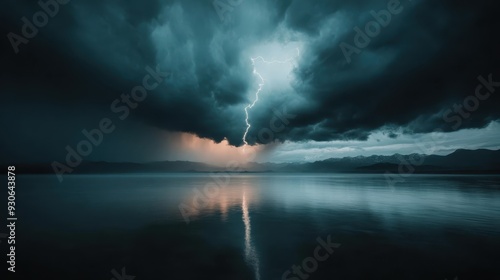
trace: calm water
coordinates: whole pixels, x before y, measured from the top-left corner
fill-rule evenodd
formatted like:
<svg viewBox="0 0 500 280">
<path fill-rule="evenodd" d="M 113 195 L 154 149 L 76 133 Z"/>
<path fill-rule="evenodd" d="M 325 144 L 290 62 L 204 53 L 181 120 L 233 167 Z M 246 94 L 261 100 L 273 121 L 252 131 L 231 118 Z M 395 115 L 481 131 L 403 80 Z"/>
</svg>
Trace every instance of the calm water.
<svg viewBox="0 0 500 280">
<path fill-rule="evenodd" d="M 293 279 L 455 279 L 500 279 L 500 176 L 439 176 L 415 175 L 393 188 L 389 187 L 382 175 L 285 175 L 271 174 L 231 175 L 226 186 L 204 188 L 215 180 L 207 174 L 174 174 L 170 175 L 92 175 L 70 176 L 60 185 L 53 176 L 17 176 L 18 228 L 17 276 L 30 276 L 34 279 L 119 279 L 111 272 L 114 268 L 120 275 L 123 268 L 137 280 L 182 279 Z M 330 254 L 320 246 L 320 256 L 329 256 L 325 261 L 314 260 L 319 238 L 326 242 L 329 235 L 332 242 L 340 244 Z M 190 222 L 186 223 L 179 208 L 180 204 Z M 202 199 L 203 190 L 208 190 L 210 199 Z M 296 264 L 302 277 L 291 269 Z"/>
</svg>

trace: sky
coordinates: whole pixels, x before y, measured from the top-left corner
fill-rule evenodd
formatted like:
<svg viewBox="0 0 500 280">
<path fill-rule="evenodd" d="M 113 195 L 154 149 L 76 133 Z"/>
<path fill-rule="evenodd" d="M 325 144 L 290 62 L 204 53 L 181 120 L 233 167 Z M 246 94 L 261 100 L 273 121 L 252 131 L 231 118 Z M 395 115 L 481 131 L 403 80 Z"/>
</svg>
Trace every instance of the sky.
<svg viewBox="0 0 500 280">
<path fill-rule="evenodd" d="M 221 163 L 236 159 L 243 161 L 248 150 L 258 152 L 255 160 L 273 162 L 312 161 L 335 157 L 418 152 L 445 154 L 457 149 L 500 148 L 500 97 L 500 40 L 497 35 L 500 25 L 494 1 L 366 0 L 355 1 L 245 0 L 203 0 L 99 1 L 43 0 L 39 2 L 7 1 L 1 11 L 2 53 L 0 120 L 3 130 L 0 146 L 3 162 L 41 162 L 64 161 L 69 149 L 84 151 L 81 141 L 93 142 L 89 152 L 82 156 L 85 160 L 142 162 L 165 160 L 188 160 Z"/>
</svg>

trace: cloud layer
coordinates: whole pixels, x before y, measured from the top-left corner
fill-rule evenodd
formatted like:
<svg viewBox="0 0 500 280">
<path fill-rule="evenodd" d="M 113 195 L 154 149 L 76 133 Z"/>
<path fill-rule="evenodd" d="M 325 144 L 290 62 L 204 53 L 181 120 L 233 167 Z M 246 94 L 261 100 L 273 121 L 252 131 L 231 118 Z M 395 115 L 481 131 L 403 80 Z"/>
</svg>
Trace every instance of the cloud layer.
<svg viewBox="0 0 500 280">
<path fill-rule="evenodd" d="M 293 52 L 296 46 L 300 46 L 300 57 L 294 62 L 288 85 L 273 85 L 273 79 L 280 68 L 271 68 L 260 101 L 248 114 L 252 125 L 247 138 L 251 144 L 266 142 L 258 134 L 269 127 L 278 110 L 294 115 L 286 124 L 286 129 L 274 134 L 276 139 L 295 141 L 364 140 L 377 131 L 412 133 L 425 133 L 440 129 L 446 131 L 483 127 L 500 117 L 498 91 L 481 101 L 469 117 L 461 116 L 459 126 L 454 104 L 463 104 L 467 97 L 475 94 L 479 76 L 500 80 L 500 40 L 496 36 L 500 24 L 492 1 L 459 2 L 455 1 L 400 1 L 401 12 L 392 16 L 390 22 L 364 47 L 350 56 L 348 62 L 340 46 L 343 42 L 355 47 L 355 26 L 363 30 L 368 22 L 375 20 L 372 11 L 387 9 L 389 1 L 326 1 L 271 0 L 243 1 L 202 1 L 170 0 L 141 3 L 134 1 L 72 1 L 59 7 L 58 13 L 26 44 L 20 44 L 17 56 L 6 36 L 2 48 L 2 125 L 17 138 L 32 134 L 39 135 L 42 146 L 62 150 L 65 145 L 79 139 L 81 129 L 90 127 L 101 118 L 113 114 L 110 110 L 111 102 L 141 83 L 147 65 L 171 72 L 171 77 L 154 90 L 131 114 L 131 120 L 142 125 L 124 125 L 116 138 L 126 139 L 128 135 L 143 134 L 145 139 L 156 136 L 151 130 L 185 132 L 220 142 L 226 138 L 231 145 L 240 146 L 246 126 L 244 108 L 252 101 L 259 82 L 254 75 L 250 57 L 260 55 L 270 60 L 280 58 L 281 51 L 272 52 L 274 47 Z M 2 12 L 2 32 L 22 35 L 22 16 L 30 19 L 40 8 L 36 3 L 24 4 L 8 2 Z M 3 139 L 2 146 L 16 146 L 13 140 Z M 265 65 L 259 65 L 259 70 L 265 71 Z M 32 145 L 27 139 L 22 145 Z"/>
</svg>

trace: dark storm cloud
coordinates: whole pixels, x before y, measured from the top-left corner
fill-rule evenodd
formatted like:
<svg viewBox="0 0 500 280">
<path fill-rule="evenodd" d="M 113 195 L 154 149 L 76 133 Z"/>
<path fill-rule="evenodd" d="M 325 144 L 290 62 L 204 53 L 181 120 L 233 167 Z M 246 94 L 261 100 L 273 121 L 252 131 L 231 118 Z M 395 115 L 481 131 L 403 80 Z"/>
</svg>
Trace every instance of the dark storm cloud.
<svg viewBox="0 0 500 280">
<path fill-rule="evenodd" d="M 19 54 L 15 55 L 6 36 L 2 45 L 2 122 L 15 136 L 24 135 L 36 127 L 36 131 L 50 130 L 53 150 L 59 150 L 79 137 L 82 129 L 111 114 L 109 106 L 113 100 L 141 83 L 147 65 L 172 73 L 171 78 L 156 89 L 130 116 L 135 120 L 164 130 L 187 132 L 218 141 L 226 138 L 234 145 L 240 145 L 245 126 L 243 109 L 251 100 L 256 84 L 249 58 L 249 49 L 264 43 L 299 41 L 302 45 L 301 56 L 294 73 L 294 94 L 301 102 L 288 103 L 287 92 L 268 98 L 251 110 L 252 129 L 249 134 L 250 143 L 260 142 L 258 135 L 260 129 L 268 127 L 274 109 L 286 108 L 295 116 L 284 132 L 276 135 L 278 139 L 304 140 L 365 139 L 375 130 L 390 127 L 408 132 L 428 132 L 438 128 L 451 131 L 455 122 L 445 122 L 442 117 L 444 112 L 474 93 L 478 76 L 493 73 L 493 80 L 500 80 L 497 30 L 500 26 L 492 1 L 457 2 L 453 1 L 400 1 L 404 8 L 360 53 L 352 55 L 352 63 L 347 63 L 339 45 L 343 42 L 353 45 L 354 27 L 363 28 L 372 18 L 369 11 L 386 9 L 388 1 L 294 1 L 290 0 L 244 1 L 223 15 L 229 20 L 222 22 L 211 1 L 134 1 L 73 1 L 61 6 L 57 15 L 27 44 L 21 44 Z M 35 3 L 16 3 L 8 1 L 1 13 L 3 34 L 14 32 L 21 35 L 22 17 L 30 18 L 40 7 Z M 458 128 L 481 127 L 498 117 L 499 94 L 493 94 Z M 51 119 L 61 119 L 70 124 L 54 130 Z M 11 113 L 24 125 L 8 120 Z M 3 146 L 14 145 L 12 141 L 3 139 Z M 146 132 L 136 128 L 130 134 Z M 47 122 L 30 121 L 33 117 Z"/>
<path fill-rule="evenodd" d="M 345 10 L 341 6 L 336 12 L 344 11 L 344 19 L 350 28 L 349 32 L 338 32 L 336 38 L 321 38 L 313 43 L 298 72 L 298 79 L 304 83 L 297 88 L 300 93 L 309 97 L 310 103 L 293 122 L 288 136 L 293 140 L 313 139 L 324 140 L 352 138 L 365 139 L 371 131 L 385 127 L 403 127 L 406 132 L 428 132 L 438 129 L 449 131 L 471 127 L 482 127 L 500 116 L 498 111 L 500 98 L 494 93 L 486 100 L 459 126 L 456 119 L 446 122 L 442 115 L 456 103 L 462 104 L 467 96 L 474 95 L 479 75 L 486 77 L 492 73 L 494 82 L 500 80 L 498 48 L 500 41 L 495 34 L 499 27 L 498 17 L 494 15 L 494 4 L 486 1 L 472 2 L 440 1 L 401 1 L 404 8 L 400 14 L 394 16 L 388 26 L 381 31 L 359 55 L 352 55 L 352 63 L 347 63 L 339 44 L 344 41 L 352 45 L 355 33 L 352 28 L 356 26 L 363 28 L 370 19 L 369 11 L 383 9 L 388 1 L 370 1 L 370 5 L 364 3 L 353 9 L 346 4 Z M 296 9 L 299 15 L 330 10 L 304 4 Z M 317 34 L 324 17 L 313 17 L 316 21 L 307 23 L 312 34 Z M 303 21 L 288 20 L 292 26 L 301 25 Z M 294 18 L 293 12 L 288 18 Z"/>
</svg>

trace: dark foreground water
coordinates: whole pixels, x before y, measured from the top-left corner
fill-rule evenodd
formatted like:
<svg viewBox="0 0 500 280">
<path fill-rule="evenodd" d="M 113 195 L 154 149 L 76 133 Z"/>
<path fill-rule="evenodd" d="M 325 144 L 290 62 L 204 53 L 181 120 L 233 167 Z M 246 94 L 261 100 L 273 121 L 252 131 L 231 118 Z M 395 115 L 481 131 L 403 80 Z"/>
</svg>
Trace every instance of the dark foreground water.
<svg viewBox="0 0 500 280">
<path fill-rule="evenodd" d="M 441 176 L 415 175 L 391 189 L 382 175 L 284 175 L 270 174 L 232 175 L 223 179 L 219 188 L 208 174 L 174 174 L 170 175 L 102 175 L 67 176 L 62 185 L 52 176 L 17 176 L 17 244 L 16 275 L 19 279 L 124 280 L 197 279 L 263 279 L 450 279 L 500 279 L 500 176 Z M 6 241 L 0 244 L 5 260 Z"/>
</svg>

